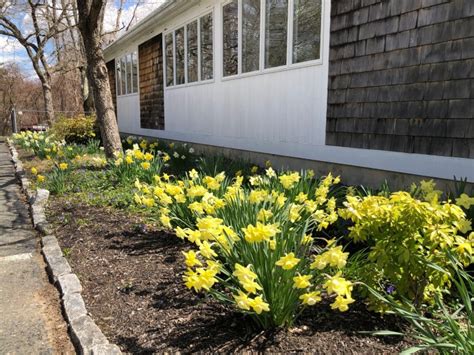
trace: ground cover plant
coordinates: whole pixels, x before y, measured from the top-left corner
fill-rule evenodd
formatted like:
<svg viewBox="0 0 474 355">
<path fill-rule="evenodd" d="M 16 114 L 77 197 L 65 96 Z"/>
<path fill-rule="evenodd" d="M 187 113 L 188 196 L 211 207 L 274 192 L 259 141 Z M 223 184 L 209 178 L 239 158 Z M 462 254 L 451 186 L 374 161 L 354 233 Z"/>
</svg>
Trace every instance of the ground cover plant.
<svg viewBox="0 0 474 355">
<path fill-rule="evenodd" d="M 438 191 L 432 181 L 424 181 L 403 191 L 390 191 L 387 183 L 378 190 L 344 186 L 339 178 L 330 175 L 318 177 L 311 171 L 275 171 L 269 162 L 263 168 L 225 158 L 198 155 L 190 145 L 129 137 L 124 140 L 124 152 L 107 162 L 97 140 L 82 144 L 61 142 L 51 134 L 25 132 L 13 137 L 16 144 L 24 150 L 25 163 L 36 186 L 49 188 L 56 199 L 73 208 L 99 208 L 104 215 L 121 211 L 141 220 L 129 233 L 142 234 L 150 230 L 163 230 L 155 238 L 174 235 L 175 242 L 167 241 L 166 245 L 176 251 L 170 259 L 180 276 L 180 285 L 173 281 L 173 288 L 179 287 L 189 300 L 217 305 L 251 329 L 291 329 L 301 326 L 310 314 L 318 319 L 318 315 L 329 314 L 344 323 L 344 315 L 367 306 L 374 311 L 381 312 L 381 320 L 391 311 L 410 324 L 416 314 L 427 319 L 446 314 L 443 304 L 466 303 L 456 284 L 459 275 L 467 275 L 472 259 L 474 234 L 471 229 L 474 200 L 465 185 L 448 195 Z M 466 330 L 468 313 L 459 312 L 449 321 Z M 418 335 L 419 348 L 434 347 L 434 341 Z M 75 255 L 76 242 L 67 238 L 68 255 Z M 93 234 L 101 235 L 88 221 L 84 221 Z M 365 308 L 363 317 L 376 315 Z M 428 328 L 437 337 L 443 331 L 433 331 L 430 324 Z M 397 320 L 402 330 L 412 331 Z M 408 345 L 400 341 L 393 349 Z M 452 267 L 452 257 L 459 261 Z M 56 220 L 63 228 L 67 223 Z M 469 342 L 469 336 L 459 338 Z M 84 263 L 78 259 L 78 268 Z"/>
</svg>

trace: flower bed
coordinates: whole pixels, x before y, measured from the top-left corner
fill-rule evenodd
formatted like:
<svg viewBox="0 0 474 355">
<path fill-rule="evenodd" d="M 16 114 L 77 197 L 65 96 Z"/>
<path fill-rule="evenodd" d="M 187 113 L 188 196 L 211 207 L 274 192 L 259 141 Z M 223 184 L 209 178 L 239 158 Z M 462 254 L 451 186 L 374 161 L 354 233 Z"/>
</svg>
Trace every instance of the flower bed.
<svg viewBox="0 0 474 355">
<path fill-rule="evenodd" d="M 313 172 L 276 172 L 269 163 L 261 168 L 219 157 L 203 157 L 195 154 L 190 146 L 127 138 L 125 152 L 107 162 L 96 142 L 85 145 L 66 144 L 46 135 L 26 133 L 15 137 L 18 144 L 35 154 L 26 162 L 37 185 L 46 187 L 54 194 L 51 215 L 57 227 L 56 231 L 78 274 L 89 280 L 89 302 L 97 305 L 97 317 L 103 320 L 104 332 L 125 350 L 137 352 L 144 346 L 157 350 L 183 351 L 197 348 L 201 338 L 200 350 L 265 349 L 272 351 L 292 351 L 291 344 L 297 344 L 299 350 L 310 350 L 312 346 L 322 347 L 329 328 L 354 352 L 362 341 L 368 344 L 362 352 L 380 349 L 395 351 L 405 347 L 407 343 L 386 344 L 366 335 L 354 334 L 356 330 L 372 332 L 394 326 L 399 318 L 388 318 L 383 312 L 395 312 L 403 316 L 408 309 L 421 315 L 428 312 L 436 318 L 441 304 L 454 309 L 467 299 L 449 293 L 461 270 L 472 262 L 474 233 L 470 231 L 474 200 L 461 182 L 455 192 L 447 195 L 437 190 L 432 182 L 425 181 L 404 191 L 390 192 L 387 187 L 374 191 L 359 187 L 345 187 L 337 176 L 315 177 Z M 154 322 L 159 332 L 176 325 L 176 332 L 169 337 L 147 333 Z M 225 341 L 217 342 L 207 336 L 217 328 Z M 152 300 L 167 304 L 166 309 L 154 310 Z M 246 330 L 243 334 L 223 325 L 228 323 Z M 180 324 L 194 321 L 199 325 L 190 329 Z M 141 336 L 125 324 L 135 324 L 134 329 L 145 332 Z M 342 344 L 335 339 L 325 347 L 335 350 L 333 344 Z M 131 281 L 121 276 L 130 273 Z M 143 324 L 132 321 L 132 315 Z M 356 322 L 355 315 L 365 319 Z M 402 326 L 398 331 L 410 332 Z M 108 308 L 111 315 L 103 317 Z M 272 336 L 274 343 L 265 342 Z"/>
</svg>

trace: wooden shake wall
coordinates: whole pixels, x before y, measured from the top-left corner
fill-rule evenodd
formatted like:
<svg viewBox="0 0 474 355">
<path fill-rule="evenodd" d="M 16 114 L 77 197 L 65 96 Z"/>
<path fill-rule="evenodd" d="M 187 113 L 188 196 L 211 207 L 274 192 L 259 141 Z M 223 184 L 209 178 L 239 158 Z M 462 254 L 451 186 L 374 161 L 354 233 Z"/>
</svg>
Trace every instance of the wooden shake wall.
<svg viewBox="0 0 474 355">
<path fill-rule="evenodd" d="M 165 125 L 164 118 L 164 105 L 162 51 L 162 37 L 161 34 L 140 45 L 138 49 L 139 65 L 140 118 L 141 128 L 164 130 Z"/>
<path fill-rule="evenodd" d="M 339 146 L 469 158 L 474 158 L 474 0 L 333 0 L 331 17 L 330 71 L 326 144 Z"/>
</svg>

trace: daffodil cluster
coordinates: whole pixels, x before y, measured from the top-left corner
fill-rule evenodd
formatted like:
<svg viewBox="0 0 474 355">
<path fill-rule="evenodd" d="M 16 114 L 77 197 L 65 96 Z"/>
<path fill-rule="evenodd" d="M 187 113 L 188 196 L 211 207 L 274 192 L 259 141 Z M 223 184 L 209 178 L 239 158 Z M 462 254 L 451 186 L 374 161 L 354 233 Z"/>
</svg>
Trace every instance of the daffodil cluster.
<svg viewBox="0 0 474 355">
<path fill-rule="evenodd" d="M 252 314 L 256 321 L 264 327 L 291 324 L 300 308 L 315 305 L 324 297 L 332 299 L 332 308 L 344 312 L 353 301 L 351 294 L 353 284 L 342 276 L 349 255 L 333 239 L 316 243 L 311 233 L 323 232 L 338 219 L 336 200 L 331 194 L 332 186 L 339 183 L 339 178 L 330 175 L 319 181 L 315 180 L 313 172 L 293 172 L 278 174 L 269 166 L 263 175 L 252 175 L 246 182 L 242 175 L 231 179 L 222 172 L 214 176 L 203 175 L 194 170 L 188 172 L 185 179 L 177 179 L 169 175 L 155 176 L 152 184 L 136 181 L 135 203 L 157 210 L 162 227 L 175 230 L 176 236 L 195 245 L 195 249 L 184 253 L 187 270 L 183 277 L 186 286 L 196 291 L 208 292 L 220 299 L 232 304 L 241 311 Z"/>
<path fill-rule="evenodd" d="M 63 154 L 62 148 L 63 148 L 66 142 L 54 139 L 54 136 L 49 135 L 44 132 L 23 131 L 12 135 L 13 141 L 24 149 L 31 152 L 37 156 L 42 159 L 46 159 L 50 160 L 58 156 L 62 156 Z"/>
<path fill-rule="evenodd" d="M 134 181 L 136 179 L 140 179 L 147 182 L 151 182 L 153 180 L 153 176 L 160 174 L 163 166 L 163 162 L 160 156 L 156 155 L 151 152 L 146 150 L 148 146 L 145 140 L 140 144 L 134 144 L 131 149 L 126 150 L 125 153 L 117 153 L 114 160 L 109 162 L 109 171 L 114 176 L 117 181 L 126 182 Z"/>
<path fill-rule="evenodd" d="M 438 201 L 441 195 L 431 182 L 425 182 L 421 187 L 423 200 L 417 199 L 407 192 L 397 192 L 387 196 L 368 196 L 364 197 L 348 196 L 344 208 L 339 212 L 342 217 L 351 220 L 353 224 L 350 228 L 350 236 L 357 242 L 362 241 L 370 244 L 369 263 L 366 272 L 361 273 L 365 283 L 375 289 L 380 289 L 380 284 L 391 284 L 394 296 L 411 299 L 417 307 L 433 300 L 433 296 L 449 289 L 451 276 L 429 265 L 435 264 L 444 267 L 449 263 L 449 253 L 453 254 L 466 265 L 472 263 L 474 234 L 471 230 L 471 224 L 462 208 L 453 203 Z M 469 205 L 468 195 L 459 198 L 457 203 Z M 372 300 L 375 306 L 377 306 L 376 300 Z"/>
</svg>

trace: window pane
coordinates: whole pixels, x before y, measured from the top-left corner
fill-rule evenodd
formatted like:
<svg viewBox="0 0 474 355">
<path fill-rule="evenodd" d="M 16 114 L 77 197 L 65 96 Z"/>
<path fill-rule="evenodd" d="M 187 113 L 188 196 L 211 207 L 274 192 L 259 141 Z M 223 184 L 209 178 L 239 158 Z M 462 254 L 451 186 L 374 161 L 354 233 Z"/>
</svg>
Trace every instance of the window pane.
<svg viewBox="0 0 474 355">
<path fill-rule="evenodd" d="M 174 69 L 173 60 L 173 33 L 168 33 L 165 37 L 165 42 L 166 64 L 166 86 L 173 86 L 174 84 L 174 72 L 173 67 Z"/>
<path fill-rule="evenodd" d="M 287 61 L 287 32 L 288 10 L 288 0 L 266 0 L 266 13 L 265 36 L 265 68 L 271 68 L 286 65 Z"/>
<path fill-rule="evenodd" d="M 121 71 L 120 60 L 116 60 L 116 77 L 115 79 L 116 81 L 115 86 L 116 84 L 117 95 L 121 95 Z"/>
<path fill-rule="evenodd" d="M 243 0 L 242 3 L 242 73 L 251 72 L 259 69 L 260 35 L 260 0 Z"/>
<path fill-rule="evenodd" d="M 187 54 L 188 76 L 188 82 L 194 82 L 198 81 L 198 33 L 197 20 L 187 25 Z"/>
<path fill-rule="evenodd" d="M 235 0 L 223 7 L 223 66 L 224 76 L 234 75 L 238 74 L 238 1 Z"/>
<path fill-rule="evenodd" d="M 122 95 L 125 95 L 126 93 L 126 57 L 122 57 L 121 60 L 121 73 L 122 71 L 121 80 L 121 91 Z"/>
<path fill-rule="evenodd" d="M 209 80 L 213 78 L 213 22 L 212 15 L 211 13 L 200 18 L 200 22 L 201 60 L 201 80 Z"/>
<path fill-rule="evenodd" d="M 137 52 L 133 52 L 132 55 L 133 80 L 133 92 L 136 93 L 138 92 L 138 66 L 137 62 L 138 60 L 137 56 Z"/>
<path fill-rule="evenodd" d="M 175 50 L 176 60 L 176 85 L 185 84 L 185 62 L 184 57 L 185 53 L 184 46 L 184 27 L 175 31 L 175 46 L 176 46 Z"/>
<path fill-rule="evenodd" d="M 130 53 L 128 56 L 127 54 L 127 94 L 133 93 L 132 80 L 132 58 Z"/>
<path fill-rule="evenodd" d="M 319 59 L 320 57 L 321 16 L 321 0 L 294 0 L 294 19 L 293 42 L 293 63 L 297 63 Z"/>
</svg>

